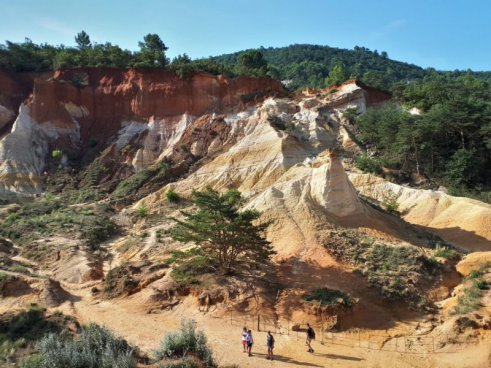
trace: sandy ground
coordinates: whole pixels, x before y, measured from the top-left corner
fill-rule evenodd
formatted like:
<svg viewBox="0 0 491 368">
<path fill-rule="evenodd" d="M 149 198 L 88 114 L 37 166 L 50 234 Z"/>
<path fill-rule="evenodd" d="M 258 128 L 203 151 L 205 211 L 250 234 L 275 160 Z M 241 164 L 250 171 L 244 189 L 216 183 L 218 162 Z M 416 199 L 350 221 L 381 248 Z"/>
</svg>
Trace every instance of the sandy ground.
<svg viewBox="0 0 491 368">
<path fill-rule="evenodd" d="M 491 367 L 491 344 L 470 345 L 455 353 L 417 354 L 405 354 L 339 345 L 322 345 L 317 341 L 313 343 L 315 354 L 308 353 L 303 335 L 276 335 L 275 361 L 266 360 L 266 332 L 254 332 L 255 344 L 252 357 L 248 357 L 242 350 L 240 339 L 241 326 L 233 326 L 225 319 L 215 319 L 198 311 L 194 305 L 184 303 L 178 310 L 164 312 L 159 314 L 143 314 L 137 298 L 132 298 L 116 301 L 90 302 L 87 288 L 73 291 L 79 295 L 80 300 L 62 305 L 59 309 L 68 314 L 73 314 L 83 323 L 95 322 L 106 326 L 149 354 L 157 348 L 163 336 L 168 332 L 177 328 L 180 320 L 184 318 L 196 320 L 199 329 L 205 330 L 211 346 L 220 365 L 234 364 L 240 367 L 331 367 L 410 368 L 480 368 Z"/>
</svg>

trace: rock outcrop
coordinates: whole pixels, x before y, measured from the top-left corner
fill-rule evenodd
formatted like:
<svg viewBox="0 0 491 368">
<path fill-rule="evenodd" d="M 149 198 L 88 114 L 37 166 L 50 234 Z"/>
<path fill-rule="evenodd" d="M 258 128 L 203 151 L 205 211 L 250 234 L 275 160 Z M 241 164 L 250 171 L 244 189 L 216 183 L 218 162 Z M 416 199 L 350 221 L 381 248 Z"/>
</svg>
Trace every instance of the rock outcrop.
<svg viewBox="0 0 491 368">
<path fill-rule="evenodd" d="M 136 168 L 140 168 L 160 157 L 172 143 L 176 142 L 189 124 L 201 115 L 239 112 L 269 96 L 285 93 L 280 83 L 268 78 L 253 78 L 243 77 L 231 79 L 205 74 L 196 74 L 188 79 L 182 79 L 172 72 L 161 70 L 80 69 L 56 71 L 52 76 L 35 79 L 32 96 L 22 106 L 10 133 L 0 141 L 0 192 L 11 192 L 36 193 L 41 191 L 40 178 L 52 150 L 59 149 L 71 157 L 81 159 L 89 152 L 94 153 L 115 142 L 120 149 L 136 138 L 142 139 L 142 147 L 131 160 Z M 4 125 L 12 118 L 12 103 L 0 107 L 0 116 Z M 15 98 L 17 91 L 13 84 L 11 94 Z M 4 78 L 6 84 L 12 82 L 4 74 Z"/>
</svg>

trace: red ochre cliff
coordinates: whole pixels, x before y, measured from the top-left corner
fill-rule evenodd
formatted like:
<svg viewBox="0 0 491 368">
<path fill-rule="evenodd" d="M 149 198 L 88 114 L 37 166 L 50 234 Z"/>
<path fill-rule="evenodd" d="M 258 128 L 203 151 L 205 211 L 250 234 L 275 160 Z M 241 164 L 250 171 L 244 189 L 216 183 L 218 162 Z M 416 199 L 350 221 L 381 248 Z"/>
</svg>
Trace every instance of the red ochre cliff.
<svg viewBox="0 0 491 368">
<path fill-rule="evenodd" d="M 85 146 L 90 138 L 102 141 L 115 134 L 121 127 L 121 123 L 125 121 L 147 122 L 151 119 L 158 119 L 185 114 L 197 116 L 207 113 L 227 113 L 244 109 L 247 105 L 259 102 L 265 97 L 282 94 L 284 90 L 280 82 L 267 78 L 257 78 L 241 77 L 232 79 L 200 73 L 194 75 L 188 79 L 181 79 L 173 72 L 162 70 L 123 70 L 102 68 L 104 69 L 79 69 L 56 71 L 51 79 L 37 79 L 34 84 L 33 98 L 30 102 L 32 119 L 39 123 L 49 122 L 57 128 L 72 129 L 74 124 L 80 124 L 80 143 Z"/>
</svg>

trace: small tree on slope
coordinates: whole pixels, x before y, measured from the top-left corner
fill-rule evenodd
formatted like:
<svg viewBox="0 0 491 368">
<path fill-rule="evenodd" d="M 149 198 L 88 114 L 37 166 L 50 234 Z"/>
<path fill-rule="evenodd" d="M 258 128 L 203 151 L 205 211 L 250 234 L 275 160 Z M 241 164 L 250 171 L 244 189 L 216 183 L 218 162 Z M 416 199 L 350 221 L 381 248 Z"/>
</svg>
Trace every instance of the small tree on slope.
<svg viewBox="0 0 491 368">
<path fill-rule="evenodd" d="M 181 211 L 185 218 L 184 221 L 173 219 L 178 224 L 171 229 L 171 236 L 176 240 L 184 242 L 194 242 L 203 250 L 217 260 L 222 274 L 230 274 L 236 265 L 239 257 L 249 261 L 258 262 L 265 262 L 275 253 L 270 243 L 262 235 L 269 223 L 254 225 L 253 221 L 258 219 L 260 215 L 259 211 L 249 210 L 238 211 L 243 200 L 239 191 L 231 190 L 222 194 L 208 187 L 204 192 L 193 191 L 193 202 L 198 209 L 193 213 Z"/>
</svg>

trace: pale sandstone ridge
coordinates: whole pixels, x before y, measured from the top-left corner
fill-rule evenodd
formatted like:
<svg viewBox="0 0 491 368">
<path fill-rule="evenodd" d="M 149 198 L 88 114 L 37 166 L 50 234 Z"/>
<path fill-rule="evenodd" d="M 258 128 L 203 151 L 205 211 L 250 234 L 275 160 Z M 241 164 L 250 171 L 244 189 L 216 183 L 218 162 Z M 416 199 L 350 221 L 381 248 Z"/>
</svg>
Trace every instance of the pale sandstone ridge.
<svg viewBox="0 0 491 368">
<path fill-rule="evenodd" d="M 426 228 L 459 247 L 473 251 L 491 250 L 491 205 L 483 202 L 462 197 L 454 197 L 440 191 L 424 190 L 405 187 L 387 181 L 381 178 L 368 174 L 351 173 L 349 176 L 355 187 L 362 195 L 376 200 L 382 203 L 389 193 L 393 193 L 399 206 L 399 210 L 406 221 Z"/>
</svg>

